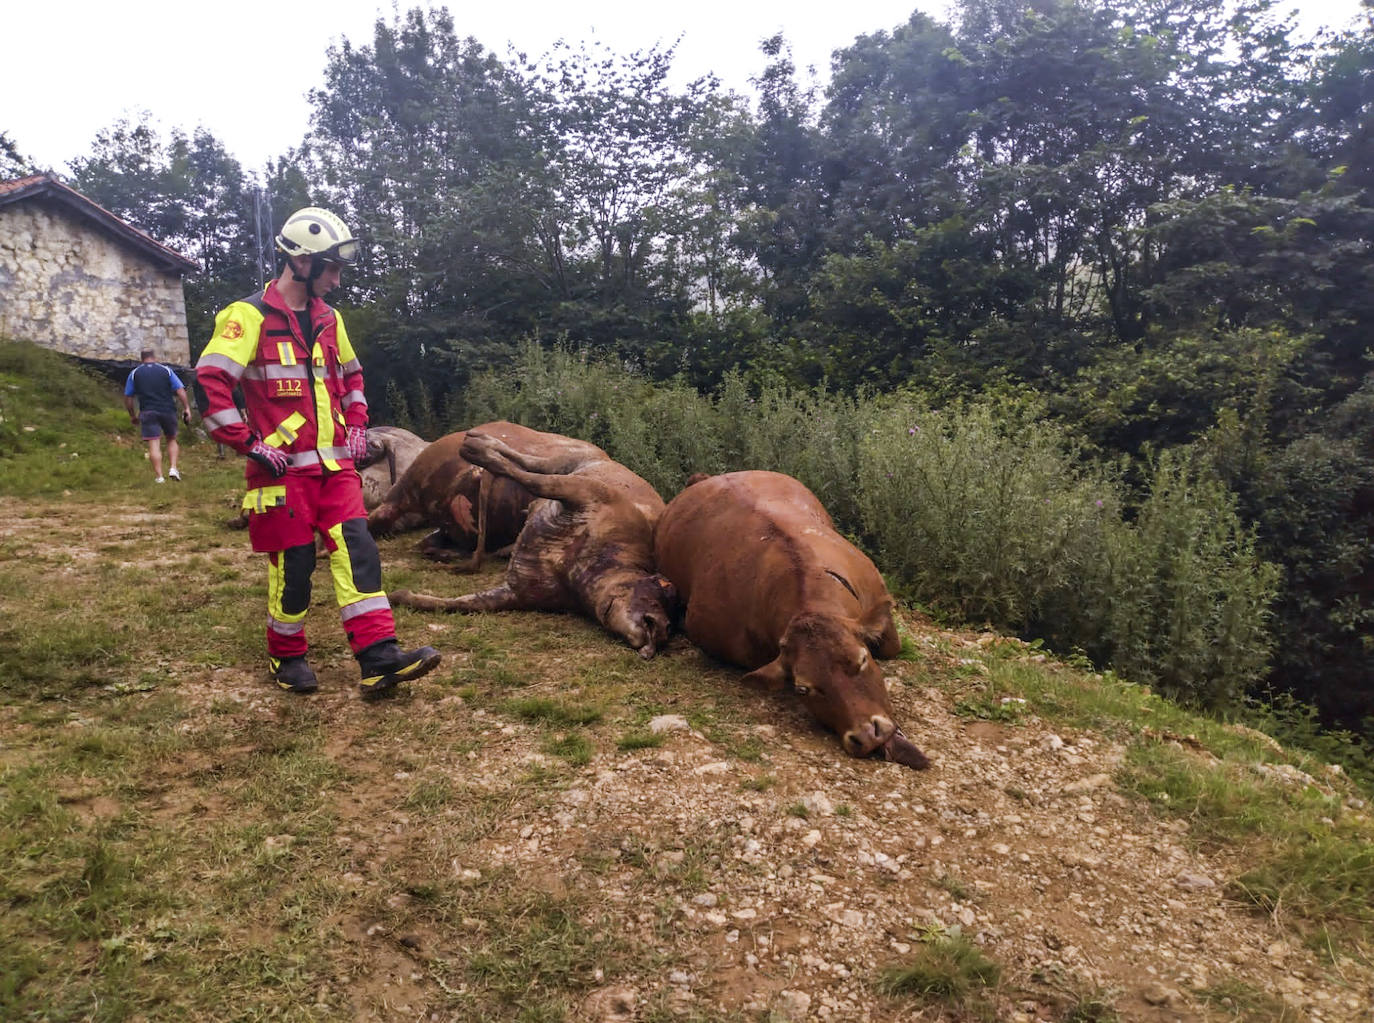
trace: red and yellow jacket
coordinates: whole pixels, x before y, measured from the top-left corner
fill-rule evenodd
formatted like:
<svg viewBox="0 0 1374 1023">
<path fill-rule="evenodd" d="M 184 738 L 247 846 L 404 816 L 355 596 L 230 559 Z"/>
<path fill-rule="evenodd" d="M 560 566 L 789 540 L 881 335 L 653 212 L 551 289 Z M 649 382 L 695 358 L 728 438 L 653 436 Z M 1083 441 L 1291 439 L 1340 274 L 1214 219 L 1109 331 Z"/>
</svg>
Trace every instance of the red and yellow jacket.
<svg viewBox="0 0 1374 1023">
<path fill-rule="evenodd" d="M 304 338 L 297 314 L 286 306 L 273 280 L 261 294 L 231 303 L 217 315 L 213 336 L 197 362 L 196 373 L 209 402 L 203 421 L 216 441 L 245 454 L 257 438 L 291 455 L 291 471 L 313 474 L 353 466 L 345 440 L 348 426 L 367 427 L 368 415 L 362 371 L 338 312 L 320 298 L 312 298 L 308 309 L 313 338 Z M 249 458 L 245 474 L 250 485 L 271 482 L 270 473 Z M 232 397 L 236 385 L 242 387 L 247 419 L 240 413 Z"/>
</svg>

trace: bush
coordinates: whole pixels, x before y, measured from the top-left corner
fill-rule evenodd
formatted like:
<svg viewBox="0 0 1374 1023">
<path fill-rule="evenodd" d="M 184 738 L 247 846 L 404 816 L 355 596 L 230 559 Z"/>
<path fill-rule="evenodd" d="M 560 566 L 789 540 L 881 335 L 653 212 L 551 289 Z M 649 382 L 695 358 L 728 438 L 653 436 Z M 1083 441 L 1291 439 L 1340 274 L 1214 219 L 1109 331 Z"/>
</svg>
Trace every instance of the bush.
<svg viewBox="0 0 1374 1023">
<path fill-rule="evenodd" d="M 919 600 L 969 621 L 986 621 L 1017 632 L 1054 624 L 1067 593 L 1073 592 L 1101 561 L 1105 548 L 1104 525 L 1120 515 L 1115 490 L 1104 474 L 1083 469 L 1072 459 L 1070 442 L 1057 427 L 1034 421 L 1032 411 L 981 406 L 935 411 L 904 402 L 875 416 L 861 447 L 858 478 L 861 521 L 866 535 L 872 538 L 881 564 Z"/>
<path fill-rule="evenodd" d="M 1267 621 L 1278 583 L 1278 569 L 1258 557 L 1252 532 L 1241 523 L 1232 493 L 1210 473 L 1196 470 L 1180 458 L 1164 456 L 1157 465 L 1151 490 L 1134 522 L 1114 522 L 1107 531 L 1106 573 L 1097 587 L 1103 599 L 1097 609 L 1082 608 L 1090 623 L 1078 628 L 1101 635 L 1100 657 L 1130 680 L 1157 686 L 1174 696 L 1212 707 L 1234 703 L 1265 676 L 1272 644 Z"/>
</svg>

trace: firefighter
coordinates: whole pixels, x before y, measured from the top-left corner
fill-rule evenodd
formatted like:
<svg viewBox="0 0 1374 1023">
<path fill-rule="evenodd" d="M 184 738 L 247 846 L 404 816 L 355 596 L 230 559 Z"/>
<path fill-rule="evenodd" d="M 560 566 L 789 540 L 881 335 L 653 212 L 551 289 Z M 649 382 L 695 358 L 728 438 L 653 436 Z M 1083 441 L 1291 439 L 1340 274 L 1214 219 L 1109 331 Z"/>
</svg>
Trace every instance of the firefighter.
<svg viewBox="0 0 1374 1023">
<path fill-rule="evenodd" d="M 195 369 L 209 401 L 203 420 L 213 439 L 246 456 L 246 498 L 252 550 L 268 554 L 268 612 L 266 638 L 270 674 L 280 688 L 297 693 L 315 692 L 319 683 L 306 658 L 308 645 L 304 628 L 316 558 L 315 532 L 323 538 L 343 627 L 360 668 L 363 697 L 378 696 L 437 667 L 441 655 L 431 646 L 403 651 L 396 639 L 392 609 L 382 587 L 379 551 L 368 529 L 355 462 L 365 456 L 368 413 L 362 370 L 340 316 L 323 298 L 339 284 L 343 267 L 355 264 L 359 245 L 346 225 L 330 211 L 310 206 L 290 215 L 275 241 L 283 257 L 281 273 L 261 293 L 230 304 L 217 315 L 214 332 Z M 243 412 L 234 402 L 235 386 L 241 389 Z"/>
</svg>

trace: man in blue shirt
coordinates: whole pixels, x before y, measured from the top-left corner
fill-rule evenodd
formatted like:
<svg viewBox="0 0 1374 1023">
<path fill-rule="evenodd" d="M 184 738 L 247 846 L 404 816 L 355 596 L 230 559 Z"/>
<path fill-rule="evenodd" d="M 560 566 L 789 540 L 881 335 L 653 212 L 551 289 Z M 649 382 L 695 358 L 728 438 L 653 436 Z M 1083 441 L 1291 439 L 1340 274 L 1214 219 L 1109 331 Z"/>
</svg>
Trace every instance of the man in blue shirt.
<svg viewBox="0 0 1374 1023">
<path fill-rule="evenodd" d="M 141 363 L 130 372 L 124 388 L 124 403 L 132 422 L 139 423 L 141 435 L 148 445 L 148 452 L 155 474 L 155 483 L 163 484 L 161 438 L 164 432 L 168 438 L 169 476 L 179 482 L 182 478 L 177 466 L 178 456 L 176 402 L 181 404 L 183 422 L 190 423 L 190 404 L 185 387 L 173 370 L 156 362 L 151 348 L 141 351 Z M 134 410 L 136 398 L 139 410 Z"/>
</svg>

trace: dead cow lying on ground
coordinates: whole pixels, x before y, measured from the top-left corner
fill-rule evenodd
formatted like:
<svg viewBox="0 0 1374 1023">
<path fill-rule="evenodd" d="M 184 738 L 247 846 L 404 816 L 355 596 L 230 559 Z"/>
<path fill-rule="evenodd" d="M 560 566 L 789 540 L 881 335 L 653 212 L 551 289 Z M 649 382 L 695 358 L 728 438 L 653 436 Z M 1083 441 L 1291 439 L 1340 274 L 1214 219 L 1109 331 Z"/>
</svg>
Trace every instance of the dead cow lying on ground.
<svg viewBox="0 0 1374 1023">
<path fill-rule="evenodd" d="M 539 498 L 530 505 L 526 522 L 513 548 L 503 585 L 486 591 L 448 599 L 401 591 L 389 594 L 393 603 L 425 610 L 468 611 L 527 610 L 583 610 L 648 659 L 666 642 L 673 609 L 673 592 L 653 571 L 652 530 L 665 504 L 650 484 L 588 442 L 505 423 L 494 423 L 469 431 L 461 450 L 464 458 L 497 476 L 514 480 Z"/>
<path fill-rule="evenodd" d="M 886 758 L 916 768 L 928 767 L 928 759 L 896 726 L 878 658 L 897 655 L 900 643 L 891 611 L 893 602 L 873 562 L 835 531 L 830 515 L 810 491 L 794 478 L 773 472 L 749 471 L 709 477 L 689 485 L 667 507 L 656 529 L 655 552 L 658 569 L 675 587 L 685 611 L 685 631 L 693 643 L 720 660 L 752 670 L 745 679 L 779 691 L 790 683 L 812 715 L 840 735 L 845 751 L 856 757 L 881 751 Z"/>
<path fill-rule="evenodd" d="M 462 449 L 469 432 L 461 430 L 436 440 L 419 455 L 369 515 L 369 531 L 383 536 L 429 526 L 434 530 L 420 543 L 423 555 L 441 561 L 457 561 L 460 569 L 477 571 L 486 553 L 512 544 L 524 523 L 526 511 L 534 495 L 512 480 L 493 476 L 463 457 Z M 500 423 L 489 423 L 475 429 L 491 429 Z"/>
</svg>

